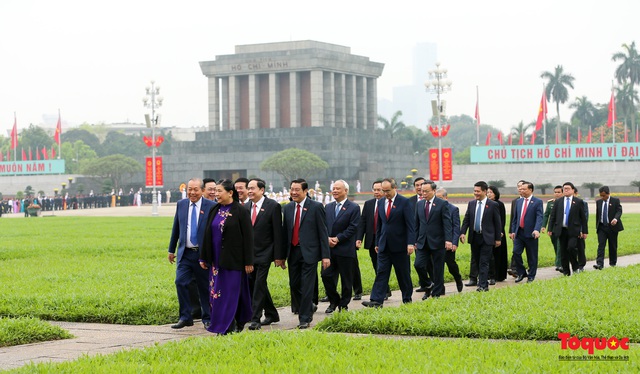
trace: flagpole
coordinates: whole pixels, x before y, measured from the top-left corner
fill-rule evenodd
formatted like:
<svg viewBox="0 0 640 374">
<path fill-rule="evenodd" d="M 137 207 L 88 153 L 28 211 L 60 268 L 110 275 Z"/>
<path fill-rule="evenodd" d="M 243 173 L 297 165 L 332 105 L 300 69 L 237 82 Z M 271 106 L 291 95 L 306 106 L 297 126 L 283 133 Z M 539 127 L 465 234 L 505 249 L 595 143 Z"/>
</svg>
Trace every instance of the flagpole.
<svg viewBox="0 0 640 374">
<path fill-rule="evenodd" d="M 14 126 L 13 130 L 15 130 L 15 137 L 17 140 L 17 122 L 16 113 L 14 110 Z M 17 161 L 17 143 L 16 141 L 16 145 L 14 148 L 14 161 Z M 13 139 L 12 140 L 13 142 Z"/>
<path fill-rule="evenodd" d="M 546 118 L 546 104 L 545 85 L 543 82 L 543 96 L 545 96 L 545 103 L 544 101 L 545 108 L 543 108 L 544 113 L 543 126 L 543 144 L 546 145 L 546 127 L 547 123 Z"/>
<path fill-rule="evenodd" d="M 615 105 L 614 86 L 613 79 L 611 89 L 612 97 L 611 99 L 613 104 L 611 109 L 612 111 L 612 143 L 614 144 L 616 143 L 615 134 L 616 110 Z"/>
<path fill-rule="evenodd" d="M 61 122 L 60 109 L 58 109 L 59 115 L 58 123 L 57 124 L 56 131 L 60 131 L 58 134 L 58 149 L 59 147 L 58 155 L 58 159 L 62 158 L 61 157 Z"/>
</svg>

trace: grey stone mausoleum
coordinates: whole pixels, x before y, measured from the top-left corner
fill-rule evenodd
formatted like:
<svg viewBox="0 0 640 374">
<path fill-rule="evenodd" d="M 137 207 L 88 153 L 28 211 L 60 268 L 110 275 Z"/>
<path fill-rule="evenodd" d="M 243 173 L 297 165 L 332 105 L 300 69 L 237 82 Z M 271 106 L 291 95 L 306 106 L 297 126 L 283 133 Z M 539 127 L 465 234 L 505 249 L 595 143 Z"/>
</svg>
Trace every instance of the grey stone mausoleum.
<svg viewBox="0 0 640 374">
<path fill-rule="evenodd" d="M 426 169 L 426 161 L 413 154 L 410 142 L 389 138 L 385 132 L 377 130 L 377 79 L 382 73 L 384 65 L 362 56 L 353 55 L 348 47 L 314 41 L 295 41 L 236 46 L 234 55 L 217 55 L 215 61 L 200 62 L 201 70 L 208 80 L 209 130 L 196 133 L 195 141 L 173 143 L 172 156 L 166 156 L 164 162 L 165 186 L 176 186 L 193 176 L 234 179 L 240 176 L 260 176 L 278 188 L 289 183 L 274 173 L 260 171 L 260 162 L 275 153 L 293 147 L 308 150 L 325 160 L 330 166 L 329 170 L 308 178 L 311 185 L 317 180 L 326 185 L 333 179 L 360 180 L 365 191 L 376 178 L 391 176 L 399 180 L 413 168 Z"/>
</svg>

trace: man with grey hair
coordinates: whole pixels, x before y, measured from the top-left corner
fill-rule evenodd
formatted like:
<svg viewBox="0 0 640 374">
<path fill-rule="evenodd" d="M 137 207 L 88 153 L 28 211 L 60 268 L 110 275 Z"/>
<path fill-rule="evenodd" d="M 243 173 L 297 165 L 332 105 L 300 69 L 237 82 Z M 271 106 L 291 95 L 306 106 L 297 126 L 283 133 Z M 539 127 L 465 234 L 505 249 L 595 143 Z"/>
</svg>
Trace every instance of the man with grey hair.
<svg viewBox="0 0 640 374">
<path fill-rule="evenodd" d="M 452 224 L 452 234 L 453 236 L 451 240 L 452 244 L 451 248 L 446 250 L 445 257 L 445 263 L 447 266 L 448 270 L 453 277 L 456 283 L 457 292 L 461 292 L 463 288 L 463 284 L 462 279 L 457 262 L 456 261 L 455 254 L 459 243 L 460 229 L 460 217 L 459 208 L 450 203 L 449 206 Z M 436 191 L 436 197 L 448 201 L 448 194 L 445 188 L 438 188 Z"/>
<path fill-rule="evenodd" d="M 358 225 L 360 220 L 360 209 L 359 205 L 348 200 L 349 184 L 343 180 L 334 181 L 332 194 L 335 200 L 325 207 L 326 220 L 329 237 L 328 238 L 331 256 L 331 265 L 322 271 L 322 279 L 330 304 L 325 313 L 333 313 L 336 309 L 347 310 L 352 294 L 356 254 L 355 244 Z M 336 291 L 338 276 L 340 276 L 342 289 L 340 294 Z"/>
<path fill-rule="evenodd" d="M 199 264 L 199 246 L 203 243 L 206 223 L 209 212 L 216 203 L 203 198 L 203 181 L 198 178 L 193 178 L 188 181 L 187 189 L 188 199 L 182 199 L 177 203 L 171 237 L 168 249 L 168 259 L 171 264 L 177 262 L 175 282 L 179 304 L 179 322 L 171 327 L 177 329 L 193 325 L 192 309 L 189 294 L 189 283 L 195 278 L 200 300 L 202 321 L 206 329 L 210 324 L 209 287 L 208 271 L 201 268 Z"/>
</svg>

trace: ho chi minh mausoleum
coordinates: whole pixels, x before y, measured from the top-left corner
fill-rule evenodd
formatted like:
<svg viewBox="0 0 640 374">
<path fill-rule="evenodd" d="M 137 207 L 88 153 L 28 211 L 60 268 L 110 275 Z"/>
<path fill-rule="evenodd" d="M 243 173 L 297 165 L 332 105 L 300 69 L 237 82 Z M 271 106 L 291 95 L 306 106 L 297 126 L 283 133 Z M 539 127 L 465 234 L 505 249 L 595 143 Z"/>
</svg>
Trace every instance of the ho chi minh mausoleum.
<svg viewBox="0 0 640 374">
<path fill-rule="evenodd" d="M 201 70 L 208 80 L 209 131 L 196 133 L 195 141 L 173 143 L 172 155 L 164 159 L 165 186 L 176 186 L 193 176 L 234 179 L 240 176 L 260 176 L 277 187 L 289 184 L 276 174 L 263 172 L 259 167 L 262 160 L 277 152 L 294 147 L 304 149 L 316 154 L 330 165 L 329 169 L 308 179 L 327 182 L 331 179 L 360 180 L 364 190 L 375 179 L 386 176 L 403 177 L 414 167 L 420 168 L 427 162 L 413 153 L 410 142 L 390 138 L 383 132 L 377 129 L 377 79 L 382 73 L 384 64 L 370 61 L 367 57 L 353 55 L 348 47 L 314 41 L 295 41 L 235 46 L 235 54 L 216 56 L 216 60 L 200 62 Z"/>
</svg>

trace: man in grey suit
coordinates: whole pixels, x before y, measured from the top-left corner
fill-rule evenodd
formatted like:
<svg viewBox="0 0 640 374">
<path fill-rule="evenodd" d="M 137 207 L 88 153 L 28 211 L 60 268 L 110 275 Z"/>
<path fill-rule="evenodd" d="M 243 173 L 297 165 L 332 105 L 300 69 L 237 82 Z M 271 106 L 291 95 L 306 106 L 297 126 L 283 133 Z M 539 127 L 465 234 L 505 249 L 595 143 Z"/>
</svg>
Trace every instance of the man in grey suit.
<svg viewBox="0 0 640 374">
<path fill-rule="evenodd" d="M 452 227 L 450 211 L 448 206 L 448 202 L 439 198 L 435 197 L 436 185 L 433 181 L 426 181 L 421 185 L 422 195 L 422 200 L 418 201 L 415 214 L 416 220 L 416 231 L 417 235 L 416 246 L 416 268 L 420 266 L 430 258 L 433 265 L 433 279 L 434 285 L 429 292 L 426 292 L 422 299 L 424 300 L 430 297 L 438 298 L 442 294 L 444 294 L 444 275 L 445 253 L 452 248 Z"/>
<path fill-rule="evenodd" d="M 283 231 L 284 247 L 283 253 L 287 253 L 290 286 L 293 298 L 299 301 L 299 329 L 309 328 L 317 307 L 312 301 L 317 280 L 317 265 L 320 260 L 324 270 L 330 266 L 330 253 L 325 211 L 323 204 L 307 198 L 308 184 L 304 179 L 296 179 L 291 182 L 289 191 L 292 201 L 284 207 Z"/>
<path fill-rule="evenodd" d="M 205 226 L 209 212 L 216 203 L 203 198 L 203 184 L 201 179 L 193 178 L 189 180 L 187 188 L 188 198 L 178 201 L 168 251 L 168 261 L 173 264 L 177 258 L 176 277 L 175 282 L 179 304 L 180 315 L 178 323 L 170 327 L 177 329 L 193 325 L 192 310 L 189 293 L 189 283 L 195 278 L 200 300 L 202 321 L 206 329 L 209 325 L 210 319 L 208 271 L 201 268 L 199 264 L 199 245 L 203 243 Z"/>
</svg>

